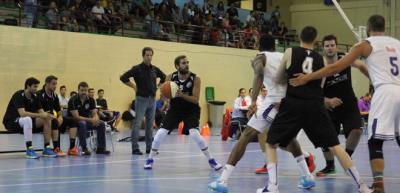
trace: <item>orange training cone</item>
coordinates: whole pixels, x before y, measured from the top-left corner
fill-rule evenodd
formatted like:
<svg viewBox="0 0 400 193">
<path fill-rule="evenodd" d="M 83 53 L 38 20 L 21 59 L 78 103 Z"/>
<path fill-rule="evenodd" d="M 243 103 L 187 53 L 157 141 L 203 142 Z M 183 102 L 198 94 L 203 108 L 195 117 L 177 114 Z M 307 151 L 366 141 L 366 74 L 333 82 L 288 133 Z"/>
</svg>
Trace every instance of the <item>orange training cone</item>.
<svg viewBox="0 0 400 193">
<path fill-rule="evenodd" d="M 207 123 L 205 126 L 204 125 L 201 131 L 201 135 L 205 137 L 207 137 L 211 135 L 211 132 L 209 127 Z"/>
</svg>

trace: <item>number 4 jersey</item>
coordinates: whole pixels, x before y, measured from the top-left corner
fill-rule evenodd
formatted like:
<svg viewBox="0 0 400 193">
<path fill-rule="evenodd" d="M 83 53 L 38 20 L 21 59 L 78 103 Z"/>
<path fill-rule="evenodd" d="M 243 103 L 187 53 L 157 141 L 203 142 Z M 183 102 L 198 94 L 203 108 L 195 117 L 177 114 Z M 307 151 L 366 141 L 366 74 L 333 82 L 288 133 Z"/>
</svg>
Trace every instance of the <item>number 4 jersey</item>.
<svg viewBox="0 0 400 193">
<path fill-rule="evenodd" d="M 369 74 L 373 85 L 375 89 L 385 84 L 389 84 L 400 85 L 400 52 L 400 41 L 394 38 L 386 36 L 374 36 L 366 39 L 370 44 L 372 48 L 372 51 L 369 57 L 366 58 L 366 63 L 368 67 Z"/>
<path fill-rule="evenodd" d="M 286 71 L 288 79 L 294 78 L 296 74 L 302 73 L 307 74 L 314 72 L 324 67 L 324 63 L 323 58 L 320 54 L 312 50 L 300 47 L 295 47 L 291 49 L 291 59 L 289 59 L 290 63 L 291 64 L 287 63 Z M 323 91 L 321 86 L 322 78 L 317 80 L 311 81 L 304 85 L 303 86 L 295 87 L 288 85 L 287 92 L 287 96 L 289 96 L 304 99 L 323 99 Z"/>
</svg>

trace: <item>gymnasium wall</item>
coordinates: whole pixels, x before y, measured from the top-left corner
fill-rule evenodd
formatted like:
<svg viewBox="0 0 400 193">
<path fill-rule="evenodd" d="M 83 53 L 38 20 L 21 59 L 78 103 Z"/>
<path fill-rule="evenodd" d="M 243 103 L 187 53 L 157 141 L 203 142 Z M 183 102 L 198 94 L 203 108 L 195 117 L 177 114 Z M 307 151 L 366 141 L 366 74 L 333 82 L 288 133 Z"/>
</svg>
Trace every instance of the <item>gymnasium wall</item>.
<svg viewBox="0 0 400 193">
<path fill-rule="evenodd" d="M 3 26 L 1 24 L 0 29 L 0 83 L 1 87 L 0 98 L 0 119 L 2 120 L 6 107 L 12 94 L 18 89 L 22 89 L 26 78 L 32 76 L 39 78 L 43 83 L 45 76 L 52 74 L 59 77 L 59 86 L 66 85 L 69 92 L 77 89 L 77 84 L 81 81 L 87 81 L 90 87 L 97 89 L 101 88 L 105 89 L 105 96 L 108 100 L 110 108 L 125 111 L 134 97 L 133 91 L 120 82 L 119 76 L 134 65 L 142 62 L 141 49 L 146 46 L 153 47 L 155 51 L 153 63 L 166 73 L 172 73 L 174 69 L 173 61 L 176 56 L 183 54 L 187 55 L 190 62 L 190 69 L 202 78 L 201 100 L 202 114 L 202 125 L 207 119 L 207 112 L 204 89 L 207 85 L 215 87 L 217 100 L 227 101 L 227 106 L 231 106 L 240 87 L 250 88 L 253 74 L 250 65 L 250 61 L 255 55 L 257 51 L 235 49 L 168 42 L 87 34 Z M 2 130 L 4 125 L 0 124 Z"/>
</svg>

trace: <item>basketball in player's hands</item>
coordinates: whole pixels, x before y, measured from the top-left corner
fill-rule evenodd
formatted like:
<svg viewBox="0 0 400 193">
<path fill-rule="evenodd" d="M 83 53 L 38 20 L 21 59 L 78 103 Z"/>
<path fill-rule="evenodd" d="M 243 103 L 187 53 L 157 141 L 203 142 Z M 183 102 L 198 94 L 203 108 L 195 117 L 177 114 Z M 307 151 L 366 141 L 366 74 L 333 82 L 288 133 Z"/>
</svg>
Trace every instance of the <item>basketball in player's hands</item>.
<svg viewBox="0 0 400 193">
<path fill-rule="evenodd" d="M 174 98 L 176 94 L 178 89 L 179 89 L 178 86 L 175 82 L 171 81 L 167 81 L 163 83 L 160 87 L 160 91 L 163 96 L 169 99 Z"/>
</svg>

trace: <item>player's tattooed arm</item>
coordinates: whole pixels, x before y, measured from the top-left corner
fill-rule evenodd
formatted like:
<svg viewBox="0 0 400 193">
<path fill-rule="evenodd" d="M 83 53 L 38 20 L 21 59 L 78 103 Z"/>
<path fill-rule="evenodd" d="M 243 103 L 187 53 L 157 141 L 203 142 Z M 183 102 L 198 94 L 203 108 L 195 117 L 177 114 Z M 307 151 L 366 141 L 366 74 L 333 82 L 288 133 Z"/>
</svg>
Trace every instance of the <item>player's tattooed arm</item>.
<svg viewBox="0 0 400 193">
<path fill-rule="evenodd" d="M 252 67 L 254 71 L 253 87 L 252 85 L 253 90 L 251 98 L 252 99 L 252 103 L 256 103 L 258 95 L 263 83 L 264 73 L 264 67 L 266 63 L 266 59 L 267 60 L 264 54 L 259 54 L 261 55 L 257 55 L 253 61 L 252 59 Z"/>
</svg>

